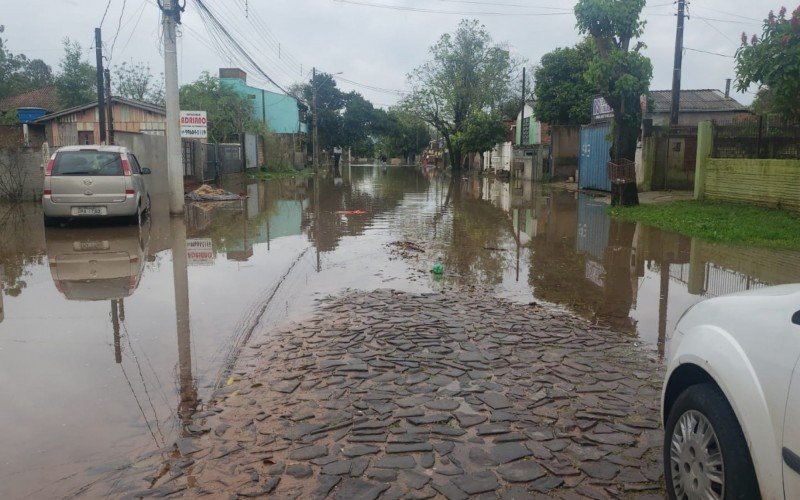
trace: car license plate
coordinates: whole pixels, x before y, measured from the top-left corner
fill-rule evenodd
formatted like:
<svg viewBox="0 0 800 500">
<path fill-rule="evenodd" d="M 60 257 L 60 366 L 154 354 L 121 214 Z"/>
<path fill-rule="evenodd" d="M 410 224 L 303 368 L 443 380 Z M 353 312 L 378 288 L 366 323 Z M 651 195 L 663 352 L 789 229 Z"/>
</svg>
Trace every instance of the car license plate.
<svg viewBox="0 0 800 500">
<path fill-rule="evenodd" d="M 106 215 L 106 207 L 72 207 L 72 215 L 79 216 L 99 216 Z"/>
<path fill-rule="evenodd" d="M 85 251 L 104 250 L 108 250 L 110 246 L 109 242 L 104 240 L 105 241 L 77 241 L 73 242 L 73 251 Z"/>
</svg>

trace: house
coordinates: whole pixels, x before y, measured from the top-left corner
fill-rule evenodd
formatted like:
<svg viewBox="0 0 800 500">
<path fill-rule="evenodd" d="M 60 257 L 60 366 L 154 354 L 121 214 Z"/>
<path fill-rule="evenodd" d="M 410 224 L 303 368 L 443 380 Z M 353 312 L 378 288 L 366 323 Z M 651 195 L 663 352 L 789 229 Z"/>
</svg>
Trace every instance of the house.
<svg viewBox="0 0 800 500">
<path fill-rule="evenodd" d="M 549 170 L 550 138 L 550 132 L 549 125 L 540 121 L 535 117 L 533 107 L 530 103 L 526 103 L 517 115 L 514 133 L 514 158 L 512 162 L 512 176 L 519 176 L 527 180 L 541 180 Z"/>
<path fill-rule="evenodd" d="M 696 90 L 682 90 L 680 94 L 678 126 L 696 126 L 701 121 L 709 120 L 726 121 L 737 118 L 745 117 L 751 114 L 747 106 L 740 103 L 722 91 L 714 89 L 700 89 Z M 649 92 L 647 111 L 644 116 L 645 119 L 652 119 L 652 126 L 662 126 L 669 125 L 670 119 L 672 100 L 671 90 L 658 90 Z"/>
<path fill-rule="evenodd" d="M 33 121 L 31 126 L 41 127 L 44 131 L 45 138 L 51 147 L 57 147 L 82 144 L 100 144 L 99 117 L 97 101 L 44 115 Z M 156 135 L 165 135 L 166 127 L 166 111 L 163 107 L 140 101 L 114 96 L 112 98 L 113 124 L 115 132 L 133 132 Z"/>
<path fill-rule="evenodd" d="M 48 113 L 57 111 L 60 107 L 56 85 L 49 85 L 44 87 L 5 98 L 0 101 L 0 118 L 10 125 L 0 126 L 0 145 L 24 145 L 34 147 L 40 147 L 45 140 L 42 127 L 29 127 L 32 121 Z M 8 118 L 9 114 L 14 115 Z"/>
</svg>

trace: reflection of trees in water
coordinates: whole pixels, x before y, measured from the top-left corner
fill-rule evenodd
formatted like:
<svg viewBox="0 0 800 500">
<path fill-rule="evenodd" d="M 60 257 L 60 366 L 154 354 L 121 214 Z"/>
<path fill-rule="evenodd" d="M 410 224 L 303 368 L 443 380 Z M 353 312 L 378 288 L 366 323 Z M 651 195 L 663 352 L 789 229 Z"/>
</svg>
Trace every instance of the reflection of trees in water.
<svg viewBox="0 0 800 500">
<path fill-rule="evenodd" d="M 0 264 L 4 269 L 1 286 L 3 293 L 13 297 L 19 296 L 27 284 L 23 277 L 31 274 L 27 269 L 30 265 L 42 264 L 45 253 L 43 249 L 31 248 L 31 224 L 41 224 L 41 220 L 35 219 L 24 212 L 23 205 L 19 204 L 0 204 L 0 257 Z"/>
<path fill-rule="evenodd" d="M 444 241 L 444 263 L 446 271 L 457 273 L 462 280 L 492 285 L 501 284 L 504 270 L 507 266 L 505 252 L 489 249 L 508 248 L 503 242 L 513 241 L 511 222 L 507 214 L 487 201 L 480 199 L 480 193 L 470 193 L 470 183 L 454 179 L 449 185 L 449 197 L 452 204 L 452 229 Z"/>
<path fill-rule="evenodd" d="M 386 173 L 382 173 L 378 168 L 354 167 L 348 181 L 337 186 L 332 175 L 309 180 L 313 191 L 313 182 L 319 182 L 318 207 L 312 194 L 309 208 L 304 213 L 302 225 L 309 238 L 319 251 L 326 252 L 336 249 L 341 239 L 346 236 L 357 236 L 363 234 L 379 216 L 396 208 L 409 193 L 424 193 L 429 188 L 429 181 L 415 168 L 388 168 Z M 337 211 L 365 210 L 363 215 L 344 216 Z"/>
</svg>

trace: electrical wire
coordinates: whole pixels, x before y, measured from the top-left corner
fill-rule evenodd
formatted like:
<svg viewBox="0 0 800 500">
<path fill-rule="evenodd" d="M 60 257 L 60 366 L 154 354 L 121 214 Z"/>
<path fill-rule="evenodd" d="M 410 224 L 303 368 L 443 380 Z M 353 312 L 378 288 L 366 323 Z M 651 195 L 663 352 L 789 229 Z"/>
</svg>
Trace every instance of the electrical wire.
<svg viewBox="0 0 800 500">
<path fill-rule="evenodd" d="M 564 12 L 551 12 L 541 13 L 519 12 L 501 12 L 479 11 L 454 11 L 422 8 L 406 6 L 383 4 L 378 4 L 353 0 L 333 0 L 334 2 L 393 10 L 439 14 L 462 15 L 479 15 L 502 16 L 524 16 L 528 17 L 547 16 L 572 15 L 572 11 Z"/>
<path fill-rule="evenodd" d="M 113 53 L 116 43 L 118 37 L 122 26 L 122 21 L 124 16 L 127 0 L 123 0 L 121 11 L 119 16 L 117 29 L 113 38 L 112 44 L 109 53 L 108 62 L 109 60 L 109 65 L 113 56 Z"/>
<path fill-rule="evenodd" d="M 687 47 L 684 46 L 683 49 L 689 51 L 719 56 L 729 58 L 733 58 L 736 56 L 709 51 Z"/>
</svg>

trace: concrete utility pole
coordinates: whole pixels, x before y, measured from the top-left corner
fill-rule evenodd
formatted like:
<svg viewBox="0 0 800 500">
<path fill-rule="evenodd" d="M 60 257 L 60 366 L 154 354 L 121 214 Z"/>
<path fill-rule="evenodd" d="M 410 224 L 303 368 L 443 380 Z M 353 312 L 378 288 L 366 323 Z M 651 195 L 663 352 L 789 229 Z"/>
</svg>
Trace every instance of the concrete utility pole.
<svg viewBox="0 0 800 500">
<path fill-rule="evenodd" d="M 312 150 L 313 160 L 313 165 L 315 172 L 318 171 L 319 164 L 318 163 L 318 139 L 317 116 L 317 92 L 316 69 L 315 66 L 312 70 L 312 136 L 313 146 Z"/>
<path fill-rule="evenodd" d="M 106 143 L 106 124 L 104 108 L 105 107 L 104 90 L 104 78 L 102 48 L 101 28 L 95 28 L 96 67 L 96 71 L 97 103 L 99 123 L 99 139 L 101 144 Z"/>
<path fill-rule="evenodd" d="M 670 126 L 674 127 L 678 125 L 679 117 L 680 93 L 681 83 L 681 75 L 683 44 L 685 0 L 678 0 L 677 26 L 675 47 L 671 105 Z"/>
<path fill-rule="evenodd" d="M 115 144 L 113 111 L 113 103 L 111 89 L 111 80 L 109 67 L 104 69 L 105 83 L 106 105 L 107 112 L 108 134 L 108 144 L 113 145 Z"/>
<path fill-rule="evenodd" d="M 522 107 L 520 125 L 520 145 L 525 144 L 525 140 L 523 136 L 524 128 L 525 112 L 526 100 L 525 96 L 526 86 L 526 69 L 527 68 L 523 67 L 522 78 Z"/>
<path fill-rule="evenodd" d="M 174 215 L 182 214 L 184 210 L 183 176 L 179 119 L 180 112 L 179 105 L 177 58 L 176 27 L 180 18 L 180 9 L 176 0 L 163 0 L 158 4 L 161 6 L 164 44 L 165 80 L 166 124 L 167 161 L 170 213 Z"/>
</svg>

